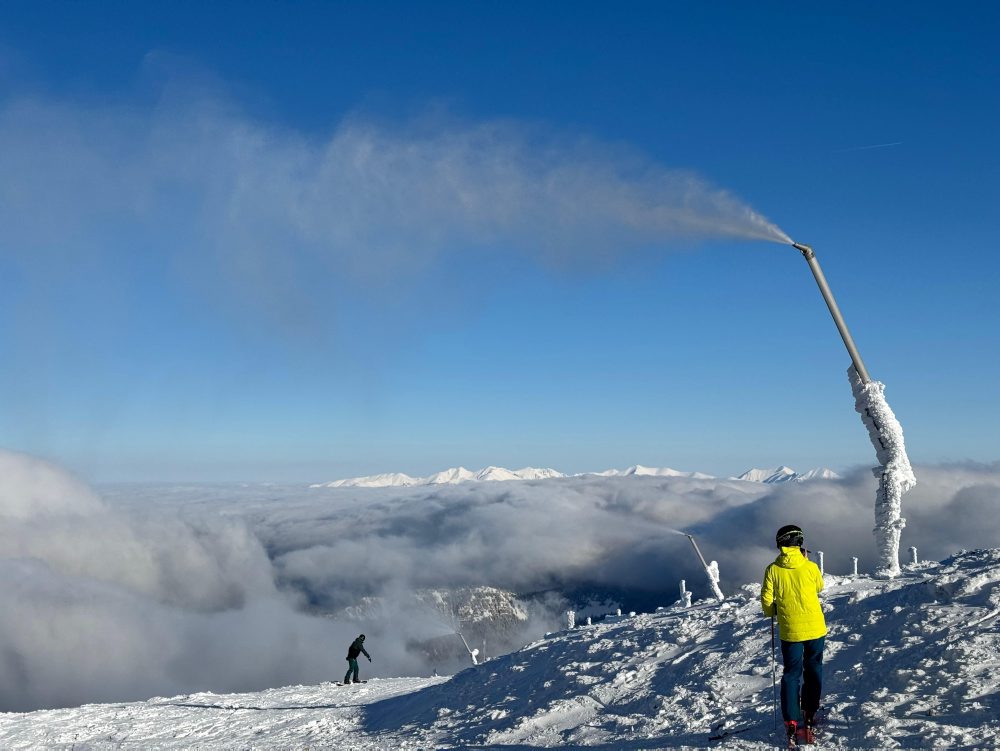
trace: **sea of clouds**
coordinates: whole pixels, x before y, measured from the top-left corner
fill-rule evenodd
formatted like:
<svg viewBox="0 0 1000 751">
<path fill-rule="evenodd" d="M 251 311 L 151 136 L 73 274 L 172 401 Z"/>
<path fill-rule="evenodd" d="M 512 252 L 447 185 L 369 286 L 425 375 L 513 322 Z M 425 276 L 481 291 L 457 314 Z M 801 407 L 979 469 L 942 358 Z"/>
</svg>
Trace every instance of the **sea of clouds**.
<svg viewBox="0 0 1000 751">
<path fill-rule="evenodd" d="M 418 644 L 450 632 L 452 625 L 410 597 L 415 589 L 488 585 L 520 593 L 599 587 L 646 592 L 666 606 L 676 600 L 677 580 L 684 577 L 697 598 L 709 595 L 703 572 L 682 530 L 695 534 L 706 557 L 720 562 L 723 591 L 757 580 L 773 555 L 773 531 L 787 522 L 803 526 L 810 549 L 825 551 L 827 572 L 845 574 L 857 555 L 862 572 L 874 568 L 873 509 L 876 481 L 864 468 L 841 479 L 769 486 L 722 479 L 589 477 L 407 489 L 340 489 L 264 486 L 117 486 L 95 491 L 56 466 L 30 456 L 0 450 L 0 709 L 10 711 L 207 690 L 243 690 L 335 679 L 345 667 L 343 651 L 360 629 L 368 633 L 375 675 L 430 674 Z M 922 558 L 942 558 L 958 550 L 1000 546 L 1000 464 L 917 467 L 919 485 L 904 498 L 904 548 L 915 544 Z M 528 641 L 561 624 L 560 600 L 546 612 L 535 612 L 518 636 Z M 345 619 L 342 610 L 375 596 L 383 605 L 370 622 Z"/>
</svg>

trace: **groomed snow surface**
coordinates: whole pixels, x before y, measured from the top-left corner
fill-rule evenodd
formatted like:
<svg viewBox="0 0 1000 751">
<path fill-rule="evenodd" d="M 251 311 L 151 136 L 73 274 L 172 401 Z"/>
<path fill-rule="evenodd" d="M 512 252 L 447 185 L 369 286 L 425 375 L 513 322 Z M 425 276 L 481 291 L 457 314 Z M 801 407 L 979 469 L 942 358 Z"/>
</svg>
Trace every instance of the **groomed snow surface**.
<svg viewBox="0 0 1000 751">
<path fill-rule="evenodd" d="M 138 702 L 0 715 L 0 748 L 61 747 L 189 748 L 194 746 L 377 749 L 592 747 L 607 749 L 652 749 L 685 747 L 768 748 L 775 744 L 770 621 L 760 614 L 755 582 L 728 596 L 722 608 L 712 599 L 685 610 L 670 608 L 552 634 L 512 654 L 499 657 L 451 677 L 375 679 L 355 686 L 295 686 L 248 694 L 193 694 Z M 943 562 L 907 566 L 897 580 L 827 576 L 823 599 L 828 621 L 824 700 L 827 716 L 818 747 L 879 748 L 990 748 L 1000 744 L 1000 549 L 961 553 Z"/>
</svg>

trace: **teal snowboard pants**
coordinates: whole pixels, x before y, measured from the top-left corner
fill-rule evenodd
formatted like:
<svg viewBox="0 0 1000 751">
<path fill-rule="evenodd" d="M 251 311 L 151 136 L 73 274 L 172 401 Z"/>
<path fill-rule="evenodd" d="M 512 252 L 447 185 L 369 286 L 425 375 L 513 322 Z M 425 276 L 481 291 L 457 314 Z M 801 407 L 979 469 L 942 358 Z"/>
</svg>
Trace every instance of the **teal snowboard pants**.
<svg viewBox="0 0 1000 751">
<path fill-rule="evenodd" d="M 348 658 L 348 662 L 349 664 L 347 673 L 343 681 L 345 684 L 351 682 L 352 672 L 353 674 L 353 682 L 359 682 L 359 666 L 356 658 Z"/>
</svg>

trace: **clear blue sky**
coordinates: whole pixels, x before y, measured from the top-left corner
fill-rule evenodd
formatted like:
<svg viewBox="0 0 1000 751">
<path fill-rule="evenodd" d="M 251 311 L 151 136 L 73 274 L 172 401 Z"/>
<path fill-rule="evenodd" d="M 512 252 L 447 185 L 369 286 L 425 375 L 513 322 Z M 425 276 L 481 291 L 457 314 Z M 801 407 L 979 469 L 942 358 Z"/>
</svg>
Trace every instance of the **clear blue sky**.
<svg viewBox="0 0 1000 751">
<path fill-rule="evenodd" d="M 802 257 L 788 247 L 739 239 L 652 243 L 577 259 L 572 248 L 550 248 L 558 260 L 526 250 L 532 231 L 512 231 L 505 247 L 474 251 L 475 237 L 448 235 L 438 250 L 416 188 L 412 211 L 424 244 L 420 262 L 364 249 L 384 236 L 361 220 L 341 241 L 357 248 L 360 272 L 314 263 L 326 235 L 287 248 L 296 270 L 254 266 L 238 238 L 272 258 L 287 237 L 271 233 L 265 192 L 253 215 L 229 215 L 225 231 L 212 231 L 243 182 L 216 191 L 212 123 L 243 124 L 257 135 L 256 185 L 272 186 L 267 167 L 284 158 L 296 175 L 347 122 L 375 123 L 382 133 L 404 133 L 441 115 L 469 130 L 492 123 L 600 144 L 600 153 L 628 153 L 648 164 L 691 170 L 740 197 L 800 241 L 813 243 L 873 377 L 884 382 L 915 462 L 1000 460 L 997 253 L 1000 9 L 988 3 L 527 3 L 9 2 L 0 7 L 0 219 L 0 446 L 56 459 L 92 480 L 324 480 L 383 471 L 423 474 L 455 465 L 551 466 L 569 472 L 642 464 L 733 475 L 753 465 L 846 468 L 875 460 L 844 375 L 849 361 Z M 197 174 L 201 192 L 162 182 L 147 196 L 142 170 L 160 155 L 183 175 Z M 173 127 L 217 110 L 226 113 L 199 130 Z M 228 271 L 248 266 L 253 285 Z"/>
</svg>

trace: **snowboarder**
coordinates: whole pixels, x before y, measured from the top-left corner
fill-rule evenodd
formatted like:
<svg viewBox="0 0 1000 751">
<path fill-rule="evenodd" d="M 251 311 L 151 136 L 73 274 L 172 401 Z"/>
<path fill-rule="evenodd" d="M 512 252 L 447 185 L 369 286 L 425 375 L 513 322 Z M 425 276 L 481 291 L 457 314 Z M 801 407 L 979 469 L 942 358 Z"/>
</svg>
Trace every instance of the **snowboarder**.
<svg viewBox="0 0 1000 751">
<path fill-rule="evenodd" d="M 349 664 L 347 673 L 344 679 L 344 684 L 350 684 L 353 673 L 353 683 L 360 683 L 359 674 L 359 668 L 357 659 L 360 654 L 364 654 L 371 663 L 371 657 L 364 647 L 365 634 L 361 634 L 350 645 L 346 658 Z"/>
<path fill-rule="evenodd" d="M 781 681 L 781 708 L 790 745 L 797 743 L 813 743 L 815 714 L 819 706 L 822 683 L 822 666 L 825 637 L 827 630 L 818 594 L 823 588 L 822 576 L 817 565 L 805 556 L 803 531 L 796 525 L 787 525 L 778 530 L 775 541 L 781 552 L 765 571 L 760 597 L 764 614 L 773 618 L 777 616 L 784 669 Z"/>
</svg>

